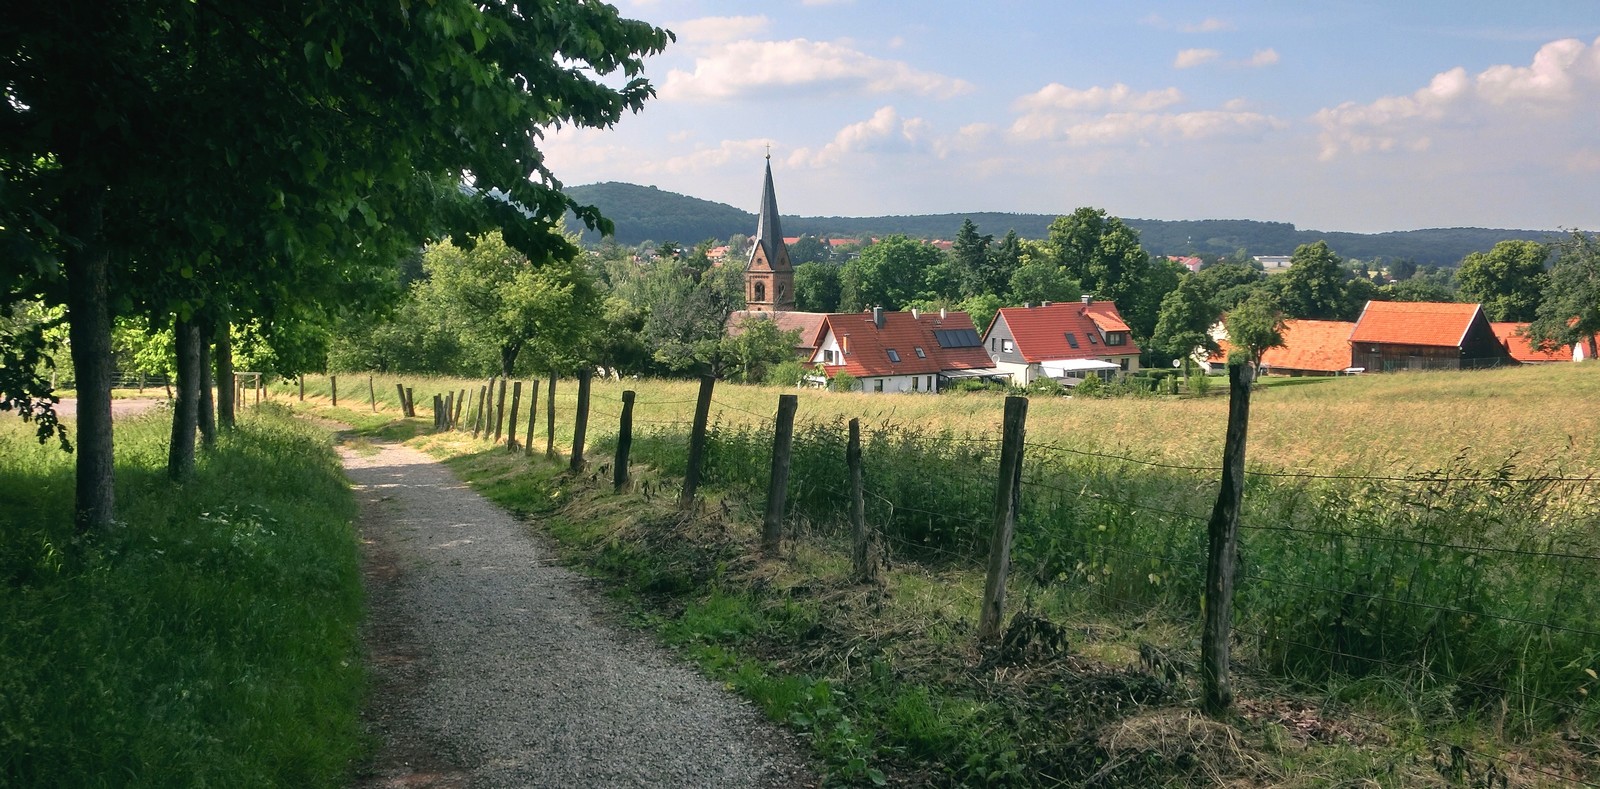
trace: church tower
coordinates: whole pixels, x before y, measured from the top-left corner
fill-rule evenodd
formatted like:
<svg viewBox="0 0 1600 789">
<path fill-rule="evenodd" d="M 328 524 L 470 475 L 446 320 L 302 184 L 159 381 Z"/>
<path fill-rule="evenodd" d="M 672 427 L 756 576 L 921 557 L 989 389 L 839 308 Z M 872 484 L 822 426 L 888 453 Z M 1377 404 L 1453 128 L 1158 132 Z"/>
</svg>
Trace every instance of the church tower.
<svg viewBox="0 0 1600 789">
<path fill-rule="evenodd" d="M 747 310 L 752 312 L 794 311 L 794 276 L 789 254 L 780 226 L 771 169 L 769 151 L 768 155 L 757 230 L 753 240 L 753 247 L 745 272 Z"/>
</svg>

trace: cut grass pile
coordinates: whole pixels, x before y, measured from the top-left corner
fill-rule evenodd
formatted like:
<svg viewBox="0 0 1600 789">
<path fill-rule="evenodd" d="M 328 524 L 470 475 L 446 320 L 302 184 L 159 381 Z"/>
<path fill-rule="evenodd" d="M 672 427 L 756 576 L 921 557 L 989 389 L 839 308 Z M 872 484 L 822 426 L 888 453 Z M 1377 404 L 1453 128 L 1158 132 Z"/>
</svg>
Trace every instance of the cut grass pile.
<svg viewBox="0 0 1600 789">
<path fill-rule="evenodd" d="M 352 500 L 326 435 L 273 408 L 245 413 L 236 432 L 222 435 L 215 450 L 199 452 L 195 477 L 181 486 L 167 482 L 164 468 L 169 420 L 164 410 L 116 424 L 119 527 L 85 540 L 72 534 L 73 458 L 51 446 L 39 447 L 27 427 L 8 415 L 0 423 L 0 690 L 0 786 L 339 786 L 365 747 L 358 717 L 365 682 L 357 631 L 362 605 Z"/>
</svg>

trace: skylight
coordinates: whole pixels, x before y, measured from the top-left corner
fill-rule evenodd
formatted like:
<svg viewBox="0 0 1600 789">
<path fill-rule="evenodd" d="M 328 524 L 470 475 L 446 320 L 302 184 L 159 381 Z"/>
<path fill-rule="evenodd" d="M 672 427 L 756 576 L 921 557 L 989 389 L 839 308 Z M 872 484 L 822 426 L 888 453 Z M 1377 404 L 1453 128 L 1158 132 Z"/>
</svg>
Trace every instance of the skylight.
<svg viewBox="0 0 1600 789">
<path fill-rule="evenodd" d="M 899 363 L 901 360 L 897 350 L 893 349 L 887 349 L 886 352 L 890 361 L 894 363 Z"/>
</svg>

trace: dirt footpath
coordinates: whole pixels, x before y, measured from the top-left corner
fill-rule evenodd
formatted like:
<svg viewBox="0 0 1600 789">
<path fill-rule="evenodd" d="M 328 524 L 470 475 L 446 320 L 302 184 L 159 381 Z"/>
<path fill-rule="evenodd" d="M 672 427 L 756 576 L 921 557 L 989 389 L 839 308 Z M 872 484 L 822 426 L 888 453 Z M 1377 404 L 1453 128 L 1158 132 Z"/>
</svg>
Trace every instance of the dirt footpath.
<svg viewBox="0 0 1600 789">
<path fill-rule="evenodd" d="M 651 642 L 608 622 L 608 604 L 590 581 L 558 565 L 530 528 L 482 498 L 421 452 L 397 445 L 379 445 L 375 453 L 340 450 L 362 506 L 361 523 L 370 614 L 366 635 L 374 672 L 374 697 L 367 715 L 370 731 L 383 741 L 382 751 L 356 782 L 361 787 L 783 787 L 816 785 L 794 745 L 752 707 L 674 660 Z"/>
</svg>

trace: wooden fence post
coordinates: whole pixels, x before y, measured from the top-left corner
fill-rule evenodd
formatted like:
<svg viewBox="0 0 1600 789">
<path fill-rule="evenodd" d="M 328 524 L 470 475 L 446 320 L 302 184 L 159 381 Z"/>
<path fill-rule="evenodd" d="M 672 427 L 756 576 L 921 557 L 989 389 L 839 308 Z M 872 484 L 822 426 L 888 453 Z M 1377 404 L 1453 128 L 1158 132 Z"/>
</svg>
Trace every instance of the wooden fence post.
<svg viewBox="0 0 1600 789">
<path fill-rule="evenodd" d="M 554 460 L 556 456 L 555 447 L 555 403 L 557 379 L 556 373 L 552 371 L 549 379 L 546 406 L 546 426 L 547 430 L 546 457 Z"/>
<path fill-rule="evenodd" d="M 700 479 L 709 413 L 715 380 L 713 376 L 705 375 L 701 377 L 691 434 L 684 485 L 679 501 L 679 507 L 686 510 L 692 508 Z"/>
<path fill-rule="evenodd" d="M 1231 619 L 1238 541 L 1238 516 L 1243 492 L 1246 443 L 1253 367 L 1247 363 L 1229 364 L 1230 397 L 1220 490 L 1208 524 L 1208 546 L 1207 577 L 1204 599 L 1204 625 L 1201 650 L 1202 705 L 1209 714 L 1218 715 L 1230 709 L 1233 699 L 1229 676 Z"/>
<path fill-rule="evenodd" d="M 375 413 L 376 409 L 375 386 L 373 376 L 369 375 L 369 399 L 371 410 Z"/>
<path fill-rule="evenodd" d="M 523 381 L 518 380 L 513 383 L 512 402 L 508 424 L 506 446 L 508 451 L 515 452 L 517 447 L 515 438 L 517 431 L 518 419 Z"/>
<path fill-rule="evenodd" d="M 303 373 L 299 378 L 299 400 L 303 403 L 305 395 L 305 383 Z"/>
<path fill-rule="evenodd" d="M 473 437 L 475 440 L 479 437 L 480 431 L 485 425 L 484 419 L 489 390 L 489 386 L 481 386 L 479 392 L 477 409 L 473 424 Z"/>
<path fill-rule="evenodd" d="M 629 458 L 632 440 L 632 417 L 635 398 L 635 391 L 627 390 L 622 393 L 622 407 L 619 423 L 619 430 L 613 467 L 613 476 L 614 492 L 620 492 L 629 480 Z"/>
<path fill-rule="evenodd" d="M 575 419 L 571 458 L 569 465 L 571 472 L 575 474 L 582 471 L 584 464 L 584 454 L 592 374 L 592 369 L 585 367 L 579 371 L 578 386 L 578 399 Z"/>
<path fill-rule="evenodd" d="M 524 446 L 524 453 L 527 457 L 533 454 L 533 447 L 532 443 L 538 414 L 538 395 L 540 391 L 541 381 L 536 379 L 531 382 L 529 401 L 529 419 L 526 431 Z"/>
<path fill-rule="evenodd" d="M 397 397 L 400 409 L 402 413 L 402 417 L 406 416 L 406 399 L 405 390 L 403 384 L 399 382 L 396 382 Z"/>
<path fill-rule="evenodd" d="M 442 396 L 436 393 L 432 398 L 432 414 L 434 431 L 437 432 L 441 429 L 441 422 L 443 409 Z"/>
<path fill-rule="evenodd" d="M 1004 608 L 1010 551 L 1020 497 L 1020 487 L 1028 398 L 1011 396 L 1005 400 L 1001 458 L 996 497 L 995 512 L 986 583 L 977 635 L 980 641 L 990 641 L 999 634 Z"/>
<path fill-rule="evenodd" d="M 858 581 L 872 581 L 876 579 L 876 564 L 869 555 L 869 537 L 865 520 L 864 484 L 861 452 L 859 419 L 853 418 L 848 423 L 847 465 L 850 489 L 850 521 L 852 529 L 852 559 L 854 574 Z"/>
<path fill-rule="evenodd" d="M 762 542 L 763 553 L 769 558 L 777 558 L 782 535 L 782 522 L 786 501 L 787 482 L 790 470 L 794 415 L 797 407 L 797 395 L 785 394 L 780 396 L 774 436 L 771 470 L 768 489 L 766 510 L 763 523 Z"/>
<path fill-rule="evenodd" d="M 452 430 L 460 430 L 461 418 L 464 411 L 464 404 L 469 398 L 469 391 L 464 388 L 459 390 L 458 394 L 455 400 L 455 406 L 450 419 L 450 426 Z"/>
<path fill-rule="evenodd" d="M 337 376 L 330 376 L 330 385 L 332 406 L 336 408 L 338 404 L 337 381 Z M 259 394 L 259 378 L 258 380 L 256 398 L 256 404 L 259 404 L 260 397 Z"/>
<path fill-rule="evenodd" d="M 497 403 L 494 416 L 494 443 L 498 445 L 502 436 L 505 413 L 505 403 L 507 391 L 507 381 L 504 377 L 499 380 L 498 394 L 496 399 Z"/>
<path fill-rule="evenodd" d="M 455 398 L 454 392 L 448 392 L 443 396 L 444 412 L 441 421 L 441 430 L 449 430 L 453 428 L 452 416 L 454 412 Z"/>
</svg>

